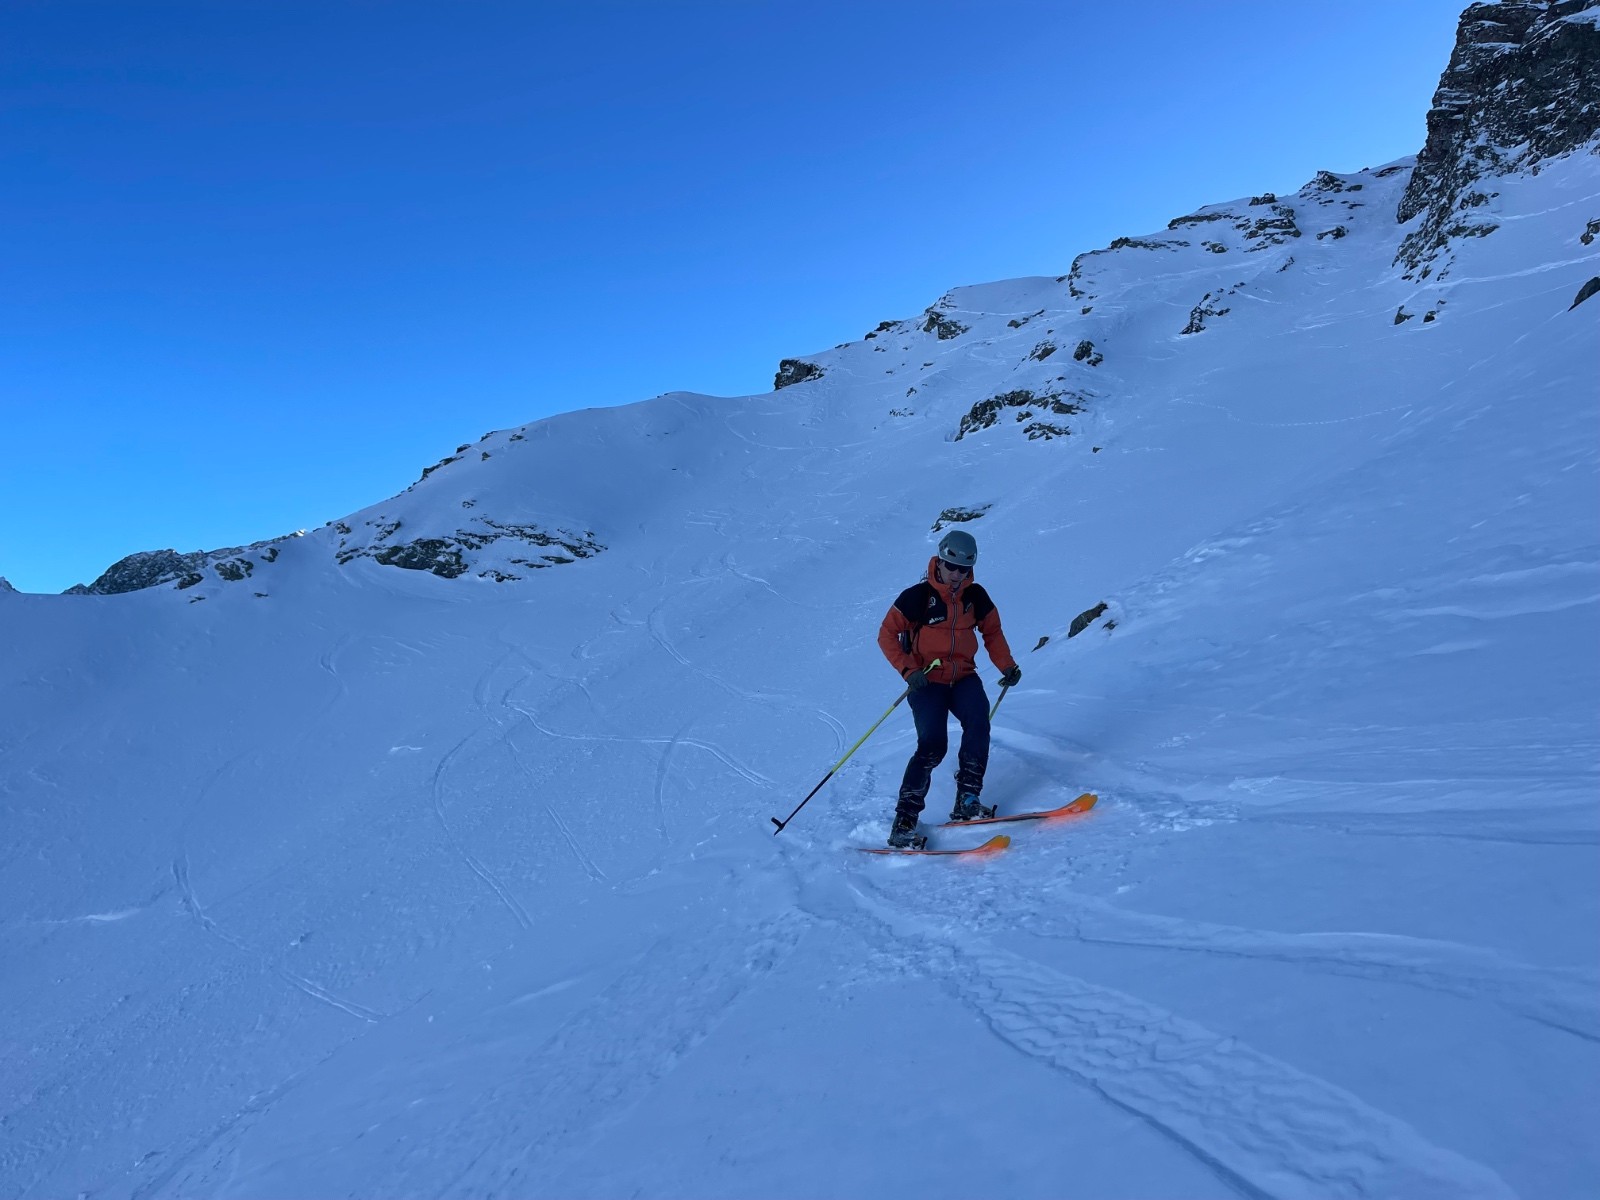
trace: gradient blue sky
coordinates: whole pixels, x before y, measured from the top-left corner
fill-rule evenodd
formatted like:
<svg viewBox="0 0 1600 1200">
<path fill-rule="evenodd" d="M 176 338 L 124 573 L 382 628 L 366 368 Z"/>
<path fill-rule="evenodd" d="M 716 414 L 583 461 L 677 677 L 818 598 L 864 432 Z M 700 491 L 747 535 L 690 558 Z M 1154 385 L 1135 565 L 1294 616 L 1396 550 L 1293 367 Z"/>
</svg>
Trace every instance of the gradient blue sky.
<svg viewBox="0 0 1600 1200">
<path fill-rule="evenodd" d="M 914 315 L 955 284 L 1065 271 L 1073 256 L 1208 204 L 1263 190 L 1293 191 L 1319 168 L 1350 171 L 1415 152 L 1464 0 L 1076 2 L 477 2 L 7 0 L 0 18 L 0 572 L 25 591 L 60 591 L 137 549 L 214 549 L 319 525 L 399 491 L 459 443 L 557 411 L 630 402 L 675 389 L 734 395 L 768 390 L 778 360 L 858 337 L 880 320 Z"/>
</svg>

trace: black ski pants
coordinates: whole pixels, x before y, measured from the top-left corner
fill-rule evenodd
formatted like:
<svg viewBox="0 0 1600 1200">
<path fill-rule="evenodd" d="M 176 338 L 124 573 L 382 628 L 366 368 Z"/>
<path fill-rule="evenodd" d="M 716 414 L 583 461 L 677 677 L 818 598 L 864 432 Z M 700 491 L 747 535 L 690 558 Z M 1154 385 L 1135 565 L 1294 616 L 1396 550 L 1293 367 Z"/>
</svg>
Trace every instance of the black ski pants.
<svg viewBox="0 0 1600 1200">
<path fill-rule="evenodd" d="M 981 793 L 990 749 L 989 705 L 981 679 L 975 674 L 963 677 L 952 684 L 929 683 L 910 693 L 909 699 L 917 734 L 917 746 L 907 765 L 897 801 L 897 811 L 917 816 L 923 810 L 934 769 L 944 758 L 948 749 L 948 717 L 954 714 L 962 728 L 955 779 L 958 793 Z"/>
</svg>

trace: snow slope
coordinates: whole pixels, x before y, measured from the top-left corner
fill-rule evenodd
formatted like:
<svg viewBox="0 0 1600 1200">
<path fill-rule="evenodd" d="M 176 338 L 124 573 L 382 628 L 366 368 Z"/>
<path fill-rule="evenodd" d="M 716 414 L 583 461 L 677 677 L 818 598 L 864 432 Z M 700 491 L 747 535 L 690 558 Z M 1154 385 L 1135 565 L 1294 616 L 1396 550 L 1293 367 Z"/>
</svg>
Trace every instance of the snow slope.
<svg viewBox="0 0 1600 1200">
<path fill-rule="evenodd" d="M 516 1196 L 1582 1196 L 1600 1176 L 1600 814 L 1597 304 L 1567 308 L 1600 257 L 1579 235 L 1600 209 L 1600 159 L 1580 153 L 1496 182 L 1494 235 L 1461 240 L 1446 279 L 1408 282 L 1394 265 L 1408 163 L 1315 181 L 1294 198 L 1220 205 L 1050 277 L 955 289 L 927 314 L 809 359 L 823 374 L 772 394 L 727 399 L 678 394 L 489 435 L 398 497 L 255 558 L 248 576 L 106 596 L 0 595 L 0 1063 L 0 1194 L 23 1197 Z M 1014 812 L 1099 792 L 1093 815 L 1058 827 L 1012 826 L 1013 849 L 988 862 L 882 861 L 849 850 L 881 841 L 912 733 L 902 708 L 780 838 L 770 830 L 899 692 L 872 639 L 889 600 L 922 570 L 942 511 L 989 506 L 967 526 L 1026 676 L 1000 709 L 986 799 Z M 509 526 L 593 539 L 593 554 L 535 570 L 521 535 L 467 547 L 451 580 L 349 552 Z M 979 401 L 1010 396 L 993 424 L 957 435 Z M 1106 615 L 1069 641 L 1071 618 L 1103 600 Z M 949 762 L 938 774 L 930 814 L 949 799 Z"/>
</svg>

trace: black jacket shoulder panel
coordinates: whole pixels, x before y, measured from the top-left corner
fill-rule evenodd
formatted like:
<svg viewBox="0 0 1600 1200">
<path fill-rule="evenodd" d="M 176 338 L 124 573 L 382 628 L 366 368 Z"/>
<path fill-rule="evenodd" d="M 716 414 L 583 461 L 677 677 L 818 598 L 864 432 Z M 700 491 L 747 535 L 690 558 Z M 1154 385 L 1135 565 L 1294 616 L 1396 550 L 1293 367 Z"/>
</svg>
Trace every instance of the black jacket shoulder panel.
<svg viewBox="0 0 1600 1200">
<path fill-rule="evenodd" d="M 930 605 L 930 601 L 937 602 L 937 598 L 931 586 L 924 580 L 901 592 L 892 606 L 899 610 L 906 619 L 914 625 L 920 625 L 928 623 L 929 614 L 934 605 Z"/>
<path fill-rule="evenodd" d="M 964 592 L 963 599 L 971 603 L 975 622 L 982 622 L 996 607 L 985 589 L 981 585 L 971 584 Z"/>
</svg>

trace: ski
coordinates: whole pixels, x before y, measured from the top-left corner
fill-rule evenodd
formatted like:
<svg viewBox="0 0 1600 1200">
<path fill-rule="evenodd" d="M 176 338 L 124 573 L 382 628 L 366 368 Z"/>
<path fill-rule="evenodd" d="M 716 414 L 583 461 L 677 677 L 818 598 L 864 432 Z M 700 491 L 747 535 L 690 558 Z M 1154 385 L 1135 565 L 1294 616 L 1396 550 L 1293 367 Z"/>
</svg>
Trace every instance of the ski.
<svg viewBox="0 0 1600 1200">
<path fill-rule="evenodd" d="M 1014 821 L 1055 819 L 1080 815 L 1089 811 L 1097 802 L 1097 795 L 1090 793 L 1084 793 L 1068 804 L 1056 809 L 972 819 L 968 821 L 948 821 L 935 827 L 940 828 L 953 828 Z"/>
<path fill-rule="evenodd" d="M 945 850 L 909 849 L 886 847 L 856 847 L 863 853 L 883 855 L 956 856 L 993 854 L 1005 850 L 1010 844 L 1010 838 L 1005 835 L 997 835 L 981 845 L 974 848 Z"/>
</svg>

